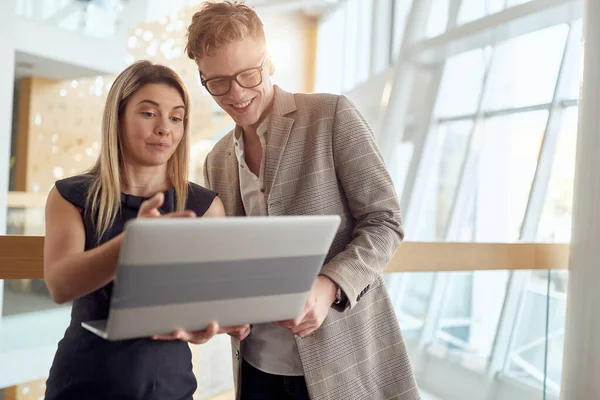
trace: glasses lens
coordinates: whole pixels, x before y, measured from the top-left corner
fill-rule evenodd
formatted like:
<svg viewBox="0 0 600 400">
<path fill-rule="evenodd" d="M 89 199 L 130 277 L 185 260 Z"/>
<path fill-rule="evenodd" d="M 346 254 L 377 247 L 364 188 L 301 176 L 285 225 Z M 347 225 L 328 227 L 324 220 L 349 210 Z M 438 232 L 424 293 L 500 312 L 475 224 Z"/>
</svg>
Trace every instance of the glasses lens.
<svg viewBox="0 0 600 400">
<path fill-rule="evenodd" d="M 214 79 L 207 82 L 206 81 L 206 86 L 209 92 L 214 95 L 222 95 L 226 94 L 229 90 L 229 81 L 226 79 Z"/>
<path fill-rule="evenodd" d="M 245 71 L 241 73 L 237 76 L 237 82 L 243 87 L 247 88 L 251 88 L 256 86 L 260 84 L 262 80 L 262 76 L 259 69 L 253 69 L 251 70 Z"/>
</svg>

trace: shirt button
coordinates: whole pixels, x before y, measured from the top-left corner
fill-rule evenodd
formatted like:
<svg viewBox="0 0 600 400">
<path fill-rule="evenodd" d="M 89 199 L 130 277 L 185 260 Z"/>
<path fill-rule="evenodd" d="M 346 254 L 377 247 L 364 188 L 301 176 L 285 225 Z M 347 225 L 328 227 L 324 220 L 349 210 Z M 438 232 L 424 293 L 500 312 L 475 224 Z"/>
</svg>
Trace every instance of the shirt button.
<svg viewBox="0 0 600 400">
<path fill-rule="evenodd" d="M 244 166 L 243 165 L 239 166 L 243 169 L 244 169 Z"/>
</svg>

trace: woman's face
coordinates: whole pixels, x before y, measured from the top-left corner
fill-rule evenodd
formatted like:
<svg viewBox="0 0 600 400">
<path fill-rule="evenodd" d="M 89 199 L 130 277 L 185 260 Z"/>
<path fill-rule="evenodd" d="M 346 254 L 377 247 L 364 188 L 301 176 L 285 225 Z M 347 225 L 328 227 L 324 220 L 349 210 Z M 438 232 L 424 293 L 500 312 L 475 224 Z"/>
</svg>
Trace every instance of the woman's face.
<svg viewBox="0 0 600 400">
<path fill-rule="evenodd" d="M 183 99 L 178 90 L 166 84 L 158 83 L 152 83 L 143 86 L 131 96 L 120 119 L 120 137 L 122 145 L 123 157 L 124 162 L 131 165 L 147 167 L 165 165 L 177 148 L 184 134 L 184 124 L 185 108 Z"/>
</svg>

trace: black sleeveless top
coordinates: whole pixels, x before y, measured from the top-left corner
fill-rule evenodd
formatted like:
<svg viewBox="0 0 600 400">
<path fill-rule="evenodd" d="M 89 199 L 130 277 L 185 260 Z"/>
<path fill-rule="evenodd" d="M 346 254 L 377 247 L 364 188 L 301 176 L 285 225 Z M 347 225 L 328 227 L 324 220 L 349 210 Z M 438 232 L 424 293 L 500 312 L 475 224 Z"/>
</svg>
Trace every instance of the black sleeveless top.
<svg viewBox="0 0 600 400">
<path fill-rule="evenodd" d="M 59 344 L 47 382 L 46 400 L 65 400 L 69 399 L 104 400 L 191 400 L 197 386 L 192 370 L 191 353 L 187 343 L 180 341 L 166 341 L 147 339 L 136 339 L 112 342 L 103 339 L 81 327 L 81 322 L 86 321 L 107 319 L 113 285 L 110 283 L 96 291 L 75 300 L 72 307 L 71 322 Z M 145 198 L 121 193 L 121 209 L 112 225 L 98 243 L 94 222 L 86 209 L 85 201 L 91 182 L 91 176 L 81 175 L 57 181 L 56 188 L 65 199 L 82 210 L 86 237 L 85 251 L 89 250 L 113 238 L 122 232 L 126 221 L 136 217 L 140 205 Z M 186 209 L 195 211 L 199 217 L 207 211 L 217 194 L 190 182 Z M 175 211 L 177 197 L 173 188 L 164 192 L 165 200 L 161 209 L 164 213 Z"/>
</svg>

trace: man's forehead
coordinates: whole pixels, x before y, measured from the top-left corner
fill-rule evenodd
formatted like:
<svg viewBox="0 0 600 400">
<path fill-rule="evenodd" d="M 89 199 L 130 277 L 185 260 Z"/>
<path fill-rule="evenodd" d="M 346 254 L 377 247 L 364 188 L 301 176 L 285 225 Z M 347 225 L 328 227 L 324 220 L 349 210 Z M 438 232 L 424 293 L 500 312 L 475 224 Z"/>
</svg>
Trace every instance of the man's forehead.
<svg viewBox="0 0 600 400">
<path fill-rule="evenodd" d="M 209 78 L 213 76 L 232 75 L 251 68 L 259 67 L 262 63 L 265 57 L 263 54 L 250 54 L 245 57 L 236 56 L 238 57 L 222 57 L 216 56 L 210 57 L 206 57 L 197 62 L 198 68 L 204 77 Z"/>
<path fill-rule="evenodd" d="M 246 39 L 229 43 L 209 54 L 197 61 L 197 65 L 202 73 L 208 75 L 231 75 L 246 69 L 259 66 L 262 62 L 266 54 L 266 48 L 265 44 L 252 38 L 246 38 Z"/>
</svg>

